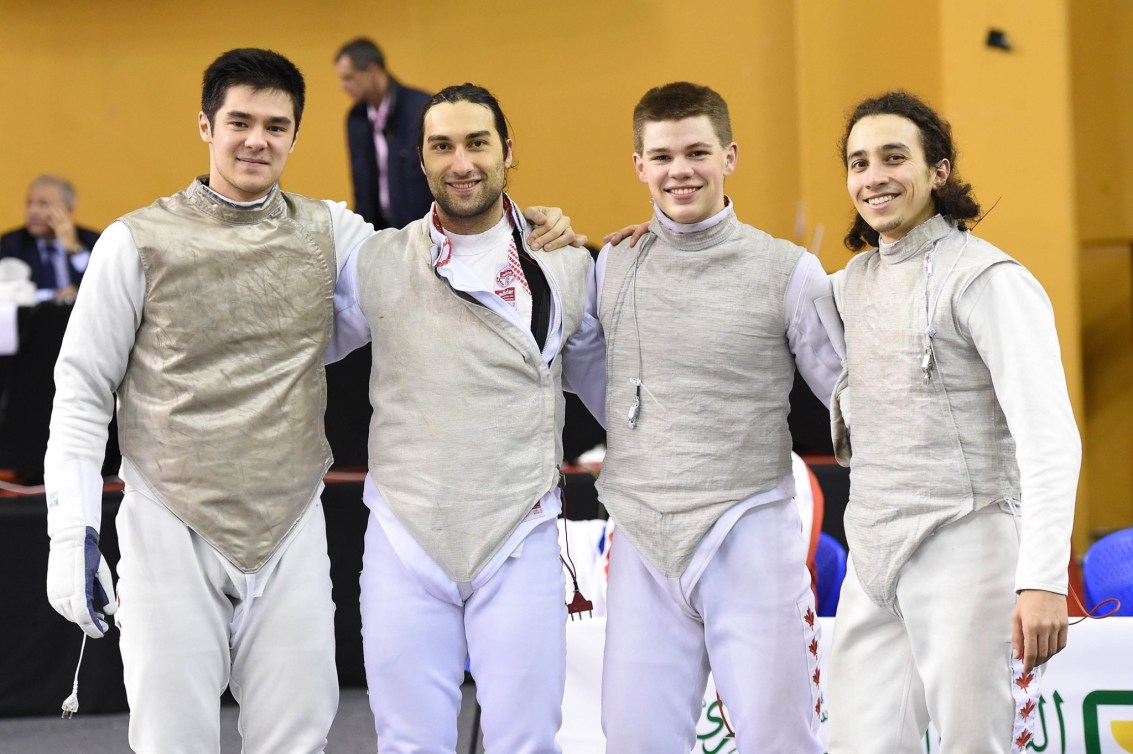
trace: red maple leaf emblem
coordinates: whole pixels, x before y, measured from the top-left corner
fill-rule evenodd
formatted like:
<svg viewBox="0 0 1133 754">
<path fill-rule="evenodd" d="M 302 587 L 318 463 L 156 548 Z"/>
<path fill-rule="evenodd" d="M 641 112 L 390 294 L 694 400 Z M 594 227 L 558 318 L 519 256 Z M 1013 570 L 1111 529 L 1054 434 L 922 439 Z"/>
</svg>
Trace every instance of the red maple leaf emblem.
<svg viewBox="0 0 1133 754">
<path fill-rule="evenodd" d="M 1034 672 L 1032 671 L 1017 678 L 1014 682 L 1022 691 L 1027 691 L 1029 685 L 1034 679 Z"/>
<path fill-rule="evenodd" d="M 815 710 L 816 714 L 821 715 L 822 699 L 820 698 L 816 704 L 815 706 Z"/>
<path fill-rule="evenodd" d="M 1019 710 L 1019 715 L 1024 721 L 1028 720 L 1035 710 L 1035 703 L 1033 699 L 1029 699 Z"/>
<path fill-rule="evenodd" d="M 1015 744 L 1018 750 L 1022 751 L 1032 739 L 1032 733 L 1028 730 L 1024 730 L 1015 740 Z"/>
<path fill-rule="evenodd" d="M 809 650 L 811 654 L 817 657 L 818 647 L 818 643 L 817 639 L 812 639 L 812 640 L 809 646 Z"/>
<path fill-rule="evenodd" d="M 815 615 L 812 609 L 808 607 L 807 614 L 803 617 L 808 626 L 813 627 L 814 625 Z"/>
<path fill-rule="evenodd" d="M 816 669 L 812 677 L 813 683 L 817 686 L 820 682 L 820 669 Z"/>
</svg>

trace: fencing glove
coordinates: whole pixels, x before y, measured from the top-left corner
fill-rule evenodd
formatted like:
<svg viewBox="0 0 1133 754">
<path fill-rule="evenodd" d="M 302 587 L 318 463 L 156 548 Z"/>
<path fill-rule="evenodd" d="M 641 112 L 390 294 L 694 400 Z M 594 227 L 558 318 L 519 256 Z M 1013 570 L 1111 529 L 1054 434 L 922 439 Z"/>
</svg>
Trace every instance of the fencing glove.
<svg viewBox="0 0 1133 754">
<path fill-rule="evenodd" d="M 59 613 L 82 628 L 86 634 L 94 638 L 101 638 L 109 628 L 103 617 L 113 614 L 117 609 L 110 572 L 105 559 L 98 548 L 99 534 L 93 527 L 72 526 L 57 531 L 51 536 L 47 573 L 47 591 L 50 604 Z"/>
</svg>

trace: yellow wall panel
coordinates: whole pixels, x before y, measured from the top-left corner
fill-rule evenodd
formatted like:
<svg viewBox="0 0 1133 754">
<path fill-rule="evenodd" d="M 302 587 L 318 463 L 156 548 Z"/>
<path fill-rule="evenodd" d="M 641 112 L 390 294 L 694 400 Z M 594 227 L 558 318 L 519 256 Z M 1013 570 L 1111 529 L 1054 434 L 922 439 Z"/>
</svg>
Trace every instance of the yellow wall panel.
<svg viewBox="0 0 1133 754">
<path fill-rule="evenodd" d="M 1085 467 L 1089 475 L 1092 504 L 1088 524 L 1090 535 L 1133 525 L 1133 442 L 1129 429 L 1133 423 L 1133 290 L 1133 97 L 1133 50 L 1127 42 L 1133 35 L 1133 5 L 1122 0 L 1084 0 L 1070 4 L 1072 95 L 1075 138 L 1078 235 L 1081 242 L 1081 305 L 1085 407 Z"/>
<path fill-rule="evenodd" d="M 1128 43 L 1133 36 L 1133 4 L 1123 0 L 1084 0 L 1070 4 L 1070 28 L 1072 36 L 1073 114 L 1077 163 L 1076 187 L 1081 239 L 1089 243 L 1133 239 L 1133 140 L 1133 49 Z"/>
<path fill-rule="evenodd" d="M 844 163 L 839 154 L 838 146 L 848 112 L 861 100 L 894 89 L 906 89 L 931 102 L 938 97 L 940 86 L 937 2 L 904 3 L 897 15 L 891 2 L 867 0 L 852 3 L 799 0 L 795 27 L 798 80 L 800 198 L 806 223 L 805 245 L 818 254 L 828 272 L 842 268 L 851 256 L 842 241 L 854 215 L 846 188 Z M 816 235 L 821 235 L 821 246 L 813 248 Z"/>
<path fill-rule="evenodd" d="M 1133 416 L 1133 336 L 1133 247 L 1127 244 L 1119 246 L 1099 246 L 1084 248 L 1082 256 L 1082 285 L 1089 294 L 1083 302 L 1083 353 L 1085 380 L 1085 467 L 1089 476 L 1092 501 L 1088 526 L 1091 535 L 1133 525 L 1133 434 L 1129 431 Z"/>
</svg>

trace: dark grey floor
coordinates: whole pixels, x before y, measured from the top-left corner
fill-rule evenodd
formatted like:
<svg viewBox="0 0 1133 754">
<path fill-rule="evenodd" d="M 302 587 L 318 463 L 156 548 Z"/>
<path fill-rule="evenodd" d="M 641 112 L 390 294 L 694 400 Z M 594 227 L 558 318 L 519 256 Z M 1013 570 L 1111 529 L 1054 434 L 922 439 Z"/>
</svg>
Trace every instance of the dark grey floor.
<svg viewBox="0 0 1133 754">
<path fill-rule="evenodd" d="M 0 753 L 9 754 L 126 754 L 130 751 L 127 742 L 128 718 L 127 714 L 109 715 L 85 715 L 80 713 L 68 720 L 50 717 L 0 719 Z M 328 739 L 327 754 L 375 754 L 376 742 L 373 721 L 365 691 L 360 689 L 343 689 L 339 709 Z M 463 701 L 459 722 L 458 754 L 470 754 L 471 736 L 474 724 L 474 687 L 467 682 L 462 688 Z M 238 710 L 233 706 L 223 706 L 221 714 L 221 734 L 222 754 L 240 754 L 240 741 L 236 726 Z M 483 754 L 482 745 L 478 742 L 476 753 Z"/>
</svg>

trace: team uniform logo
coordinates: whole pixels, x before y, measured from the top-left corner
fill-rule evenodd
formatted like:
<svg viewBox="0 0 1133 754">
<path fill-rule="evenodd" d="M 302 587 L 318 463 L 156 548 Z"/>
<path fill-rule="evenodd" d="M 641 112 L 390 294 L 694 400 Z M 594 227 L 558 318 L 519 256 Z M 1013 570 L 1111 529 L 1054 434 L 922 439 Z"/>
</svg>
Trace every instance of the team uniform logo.
<svg viewBox="0 0 1133 754">
<path fill-rule="evenodd" d="M 496 286 L 501 289 L 510 287 L 514 287 L 516 276 L 515 270 L 508 264 L 503 264 L 498 270 L 496 276 Z"/>
<path fill-rule="evenodd" d="M 520 264 L 518 254 L 513 240 L 509 249 L 508 262 L 500 265 L 497 270 L 495 278 L 496 284 L 495 294 L 508 304 L 514 308 L 518 308 L 516 300 L 516 288 L 521 285 L 528 294 L 531 294 Z"/>
</svg>

